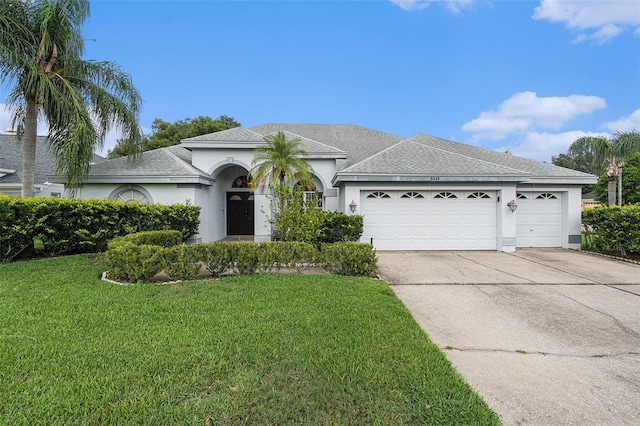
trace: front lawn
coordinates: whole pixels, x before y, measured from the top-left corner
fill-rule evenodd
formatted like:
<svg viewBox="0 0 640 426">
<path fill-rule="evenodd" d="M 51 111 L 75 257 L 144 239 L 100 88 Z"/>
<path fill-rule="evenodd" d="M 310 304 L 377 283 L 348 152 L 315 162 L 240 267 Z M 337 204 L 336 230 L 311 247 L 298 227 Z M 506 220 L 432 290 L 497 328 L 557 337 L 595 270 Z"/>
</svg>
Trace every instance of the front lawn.
<svg viewBox="0 0 640 426">
<path fill-rule="evenodd" d="M 31 424 L 144 424 L 172 425 L 187 424 L 498 424 L 498 418 L 452 368 L 443 354 L 433 345 L 385 283 L 369 279 L 319 275 L 258 275 L 167 285 L 118 286 L 99 281 L 100 256 L 84 255 L 0 265 L 0 423 L 8 425 Z"/>
</svg>

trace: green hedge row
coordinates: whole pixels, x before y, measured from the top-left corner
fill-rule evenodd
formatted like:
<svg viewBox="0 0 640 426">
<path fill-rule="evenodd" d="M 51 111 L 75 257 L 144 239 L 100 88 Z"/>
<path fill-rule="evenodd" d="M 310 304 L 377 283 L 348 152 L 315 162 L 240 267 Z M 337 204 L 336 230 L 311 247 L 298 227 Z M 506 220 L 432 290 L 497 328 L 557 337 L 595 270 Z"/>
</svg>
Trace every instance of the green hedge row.
<svg viewBox="0 0 640 426">
<path fill-rule="evenodd" d="M 217 277 L 223 274 L 239 274 L 243 275 L 289 269 L 298 271 L 306 265 L 315 264 L 330 272 L 345 275 L 373 275 L 377 269 L 377 257 L 371 245 L 351 242 L 342 242 L 323 245 L 319 252 L 310 244 L 302 242 L 267 242 L 263 243 L 243 242 L 225 242 L 203 243 L 189 245 L 181 244 L 170 247 L 147 244 L 142 240 L 128 237 L 114 240 L 110 244 L 104 258 L 109 278 L 129 282 L 146 282 L 158 273 L 163 271 L 173 280 L 183 280 L 196 278 L 204 267 L 211 276 Z M 169 240 L 159 231 L 155 237 L 162 240 Z"/>
<path fill-rule="evenodd" d="M 18 258 L 38 257 L 91 252 L 100 252 L 107 249 L 107 242 L 115 237 L 148 230 L 165 230 L 172 229 L 180 232 L 182 241 L 195 234 L 199 224 L 199 207 L 182 205 L 150 205 L 130 204 L 108 200 L 81 200 L 46 198 L 38 198 L 24 199 L 0 195 L 0 262 L 6 262 Z"/>
<path fill-rule="evenodd" d="M 586 249 L 596 250 L 602 252 L 617 252 L 624 256 L 631 252 L 634 253 L 640 253 L 640 204 L 633 205 L 605 207 L 604 206 L 587 209 L 582 212 L 582 221 L 586 231 Z"/>
</svg>

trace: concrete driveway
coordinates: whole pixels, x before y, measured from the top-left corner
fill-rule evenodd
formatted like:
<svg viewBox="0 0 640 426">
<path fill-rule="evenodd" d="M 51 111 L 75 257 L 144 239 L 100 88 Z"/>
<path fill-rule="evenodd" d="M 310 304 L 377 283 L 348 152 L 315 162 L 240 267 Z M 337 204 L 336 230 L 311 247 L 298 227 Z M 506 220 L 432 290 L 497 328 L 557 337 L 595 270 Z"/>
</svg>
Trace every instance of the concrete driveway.
<svg viewBox="0 0 640 426">
<path fill-rule="evenodd" d="M 488 252 L 379 252 L 379 274 L 386 280 L 429 336 L 446 354 L 455 367 L 501 417 L 505 425 L 636 425 L 640 424 L 640 266 L 573 251 L 558 249 L 519 249 L 516 253 Z"/>
</svg>

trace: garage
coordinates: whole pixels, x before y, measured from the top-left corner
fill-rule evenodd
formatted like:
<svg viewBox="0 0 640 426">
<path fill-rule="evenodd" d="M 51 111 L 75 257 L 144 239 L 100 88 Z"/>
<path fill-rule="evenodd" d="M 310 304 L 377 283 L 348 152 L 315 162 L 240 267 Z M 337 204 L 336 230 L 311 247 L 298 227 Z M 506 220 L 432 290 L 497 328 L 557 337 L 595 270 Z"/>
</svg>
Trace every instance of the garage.
<svg viewBox="0 0 640 426">
<path fill-rule="evenodd" d="M 517 202 L 518 206 L 517 210 L 516 247 L 562 247 L 562 200 L 561 193 L 557 192 L 517 192 Z"/>
<path fill-rule="evenodd" d="M 408 190 L 402 191 L 376 190 L 361 192 L 361 211 L 364 216 L 364 230 L 362 240 L 368 242 L 372 241 L 377 249 L 384 250 L 495 250 L 497 246 L 497 195 L 495 191 L 462 191 L 452 190 L 422 191 Z"/>
</svg>

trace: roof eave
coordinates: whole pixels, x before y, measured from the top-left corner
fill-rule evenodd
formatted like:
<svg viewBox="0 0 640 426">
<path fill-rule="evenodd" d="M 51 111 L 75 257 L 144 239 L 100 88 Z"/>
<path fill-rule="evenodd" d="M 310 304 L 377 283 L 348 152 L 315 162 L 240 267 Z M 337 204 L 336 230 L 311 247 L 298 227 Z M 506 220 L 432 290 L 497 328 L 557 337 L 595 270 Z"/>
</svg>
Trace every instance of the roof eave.
<svg viewBox="0 0 640 426">
<path fill-rule="evenodd" d="M 530 176 L 525 174 L 519 175 L 421 175 L 376 174 L 354 173 L 337 173 L 331 181 L 334 186 L 341 182 L 435 182 L 529 182 Z"/>
<path fill-rule="evenodd" d="M 160 184 L 180 184 L 184 183 L 195 184 L 200 184 L 208 186 L 212 186 L 215 182 L 215 179 L 202 176 L 90 176 L 83 181 L 83 184 L 90 184 L 129 183 Z M 65 179 L 62 177 L 52 177 L 50 182 L 59 183 L 65 183 Z"/>
<path fill-rule="evenodd" d="M 599 177 L 595 176 L 565 176 L 551 177 L 553 176 L 545 177 L 536 176 L 530 178 L 527 183 L 538 184 L 561 184 L 584 185 L 589 185 L 597 183 Z"/>
</svg>

